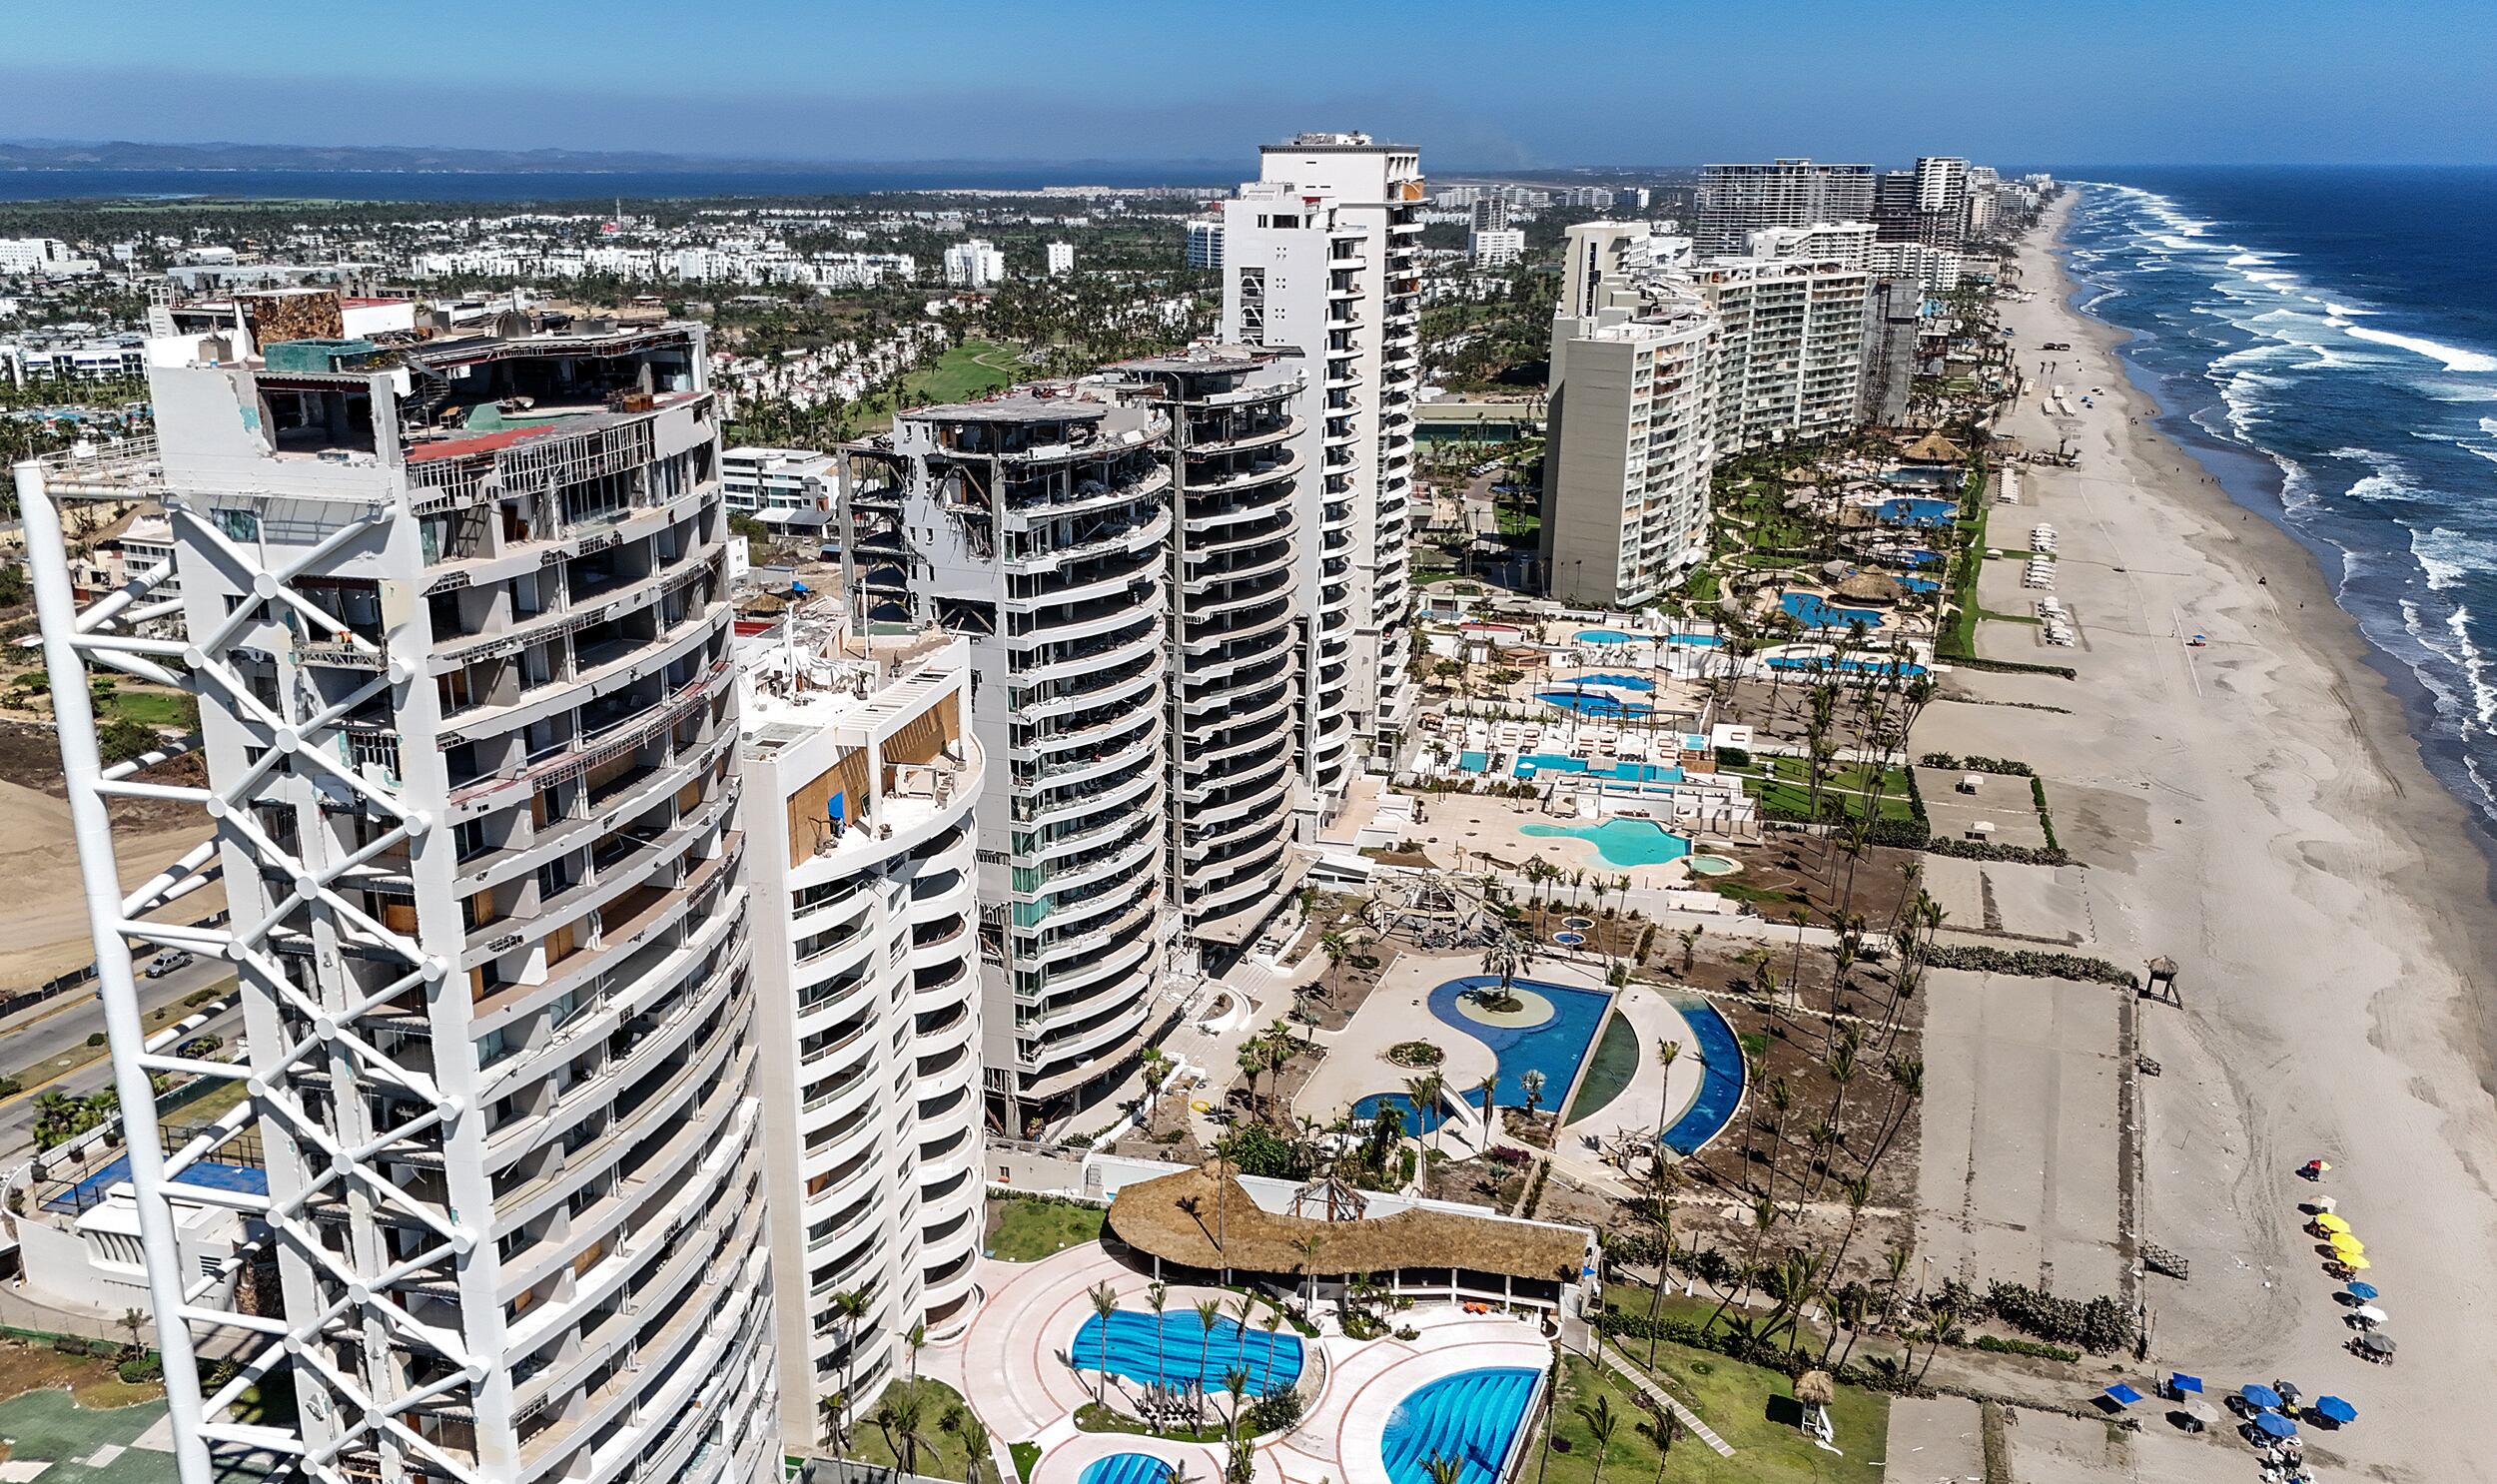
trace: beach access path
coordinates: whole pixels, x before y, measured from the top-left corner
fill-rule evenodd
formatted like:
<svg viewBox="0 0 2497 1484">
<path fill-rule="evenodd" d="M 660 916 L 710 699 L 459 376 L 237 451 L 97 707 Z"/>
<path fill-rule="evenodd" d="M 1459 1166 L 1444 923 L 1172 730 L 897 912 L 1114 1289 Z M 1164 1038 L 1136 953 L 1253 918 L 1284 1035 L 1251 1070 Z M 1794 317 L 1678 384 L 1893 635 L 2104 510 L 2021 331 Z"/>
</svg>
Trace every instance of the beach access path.
<svg viewBox="0 0 2497 1484">
<path fill-rule="evenodd" d="M 2143 1080 L 2141 1235 L 2190 1259 L 2191 1281 L 2149 1275 L 2143 1288 L 2153 1327 L 2147 1371 L 2188 1369 L 2220 1388 L 2281 1377 L 2355 1402 L 2358 1425 L 2312 1438 L 2311 1457 L 2385 1479 L 2444 1480 L 2492 1476 L 2471 1379 L 2497 1375 L 2497 1200 L 2490 1183 L 2497 1119 L 2489 1095 L 2493 927 L 2488 868 L 2461 806 L 2425 772 L 2396 702 L 2307 552 L 2263 517 L 2240 508 L 2150 422 L 2154 410 L 2116 363 L 2113 331 L 2066 307 L 2070 287 L 2039 234 L 2021 252 L 2022 283 L 2033 295 L 2004 309 L 2022 371 L 2077 389 L 2103 388 L 2091 409 L 2054 419 L 2033 386 L 2001 430 L 2043 449 L 2071 440 L 2081 464 L 2025 470 L 2021 505 L 1997 508 L 1998 546 L 2042 519 L 2060 531 L 2059 595 L 2088 637 L 2079 649 L 2033 653 L 2030 625 L 1985 623 L 1980 649 L 1999 658 L 2071 663 L 2080 679 L 1960 671 L 1920 726 L 1915 747 L 2027 759 L 2048 783 L 2061 840 L 2088 868 L 2087 921 L 2063 925 L 2092 953 L 2133 968 L 2162 953 L 2181 965 L 2181 1007 L 2141 1006 L 2141 1051 L 2163 1070 Z M 2390 1368 L 2360 1362 L 2297 1205 L 2328 1192 L 2363 1237 L 2402 1349 Z M 2294 1173 L 2314 1155 L 2335 1165 L 2320 1192 Z M 1987 992 L 2018 997 L 2023 981 L 1995 975 Z"/>
</svg>

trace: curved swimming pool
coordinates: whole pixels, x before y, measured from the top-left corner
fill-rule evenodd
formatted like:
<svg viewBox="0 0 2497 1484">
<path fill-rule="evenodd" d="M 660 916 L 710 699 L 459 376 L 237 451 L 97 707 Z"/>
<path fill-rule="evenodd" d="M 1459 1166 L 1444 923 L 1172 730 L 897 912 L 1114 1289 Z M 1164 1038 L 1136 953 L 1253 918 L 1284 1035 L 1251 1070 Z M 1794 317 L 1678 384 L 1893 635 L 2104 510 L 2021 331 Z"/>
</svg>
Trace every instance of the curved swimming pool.
<svg viewBox="0 0 2497 1484">
<path fill-rule="evenodd" d="M 1142 1384 L 1183 1387 L 1196 1383 L 1209 1393 L 1224 1390 L 1226 1374 L 1235 1368 L 1248 1372 L 1248 1394 L 1256 1397 L 1291 1386 L 1300 1375 L 1304 1359 L 1299 1336 L 1287 1327 L 1270 1334 L 1260 1329 L 1246 1330 L 1232 1318 L 1219 1318 L 1209 1331 L 1192 1308 L 1174 1308 L 1157 1317 L 1149 1311 L 1121 1309 L 1110 1315 L 1107 1326 L 1098 1313 L 1086 1318 L 1069 1352 L 1079 1372 L 1103 1369 L 1106 1334 L 1108 1371 Z"/>
<path fill-rule="evenodd" d="M 1598 685 L 1643 692 L 1652 691 L 1655 687 L 1651 679 L 1635 675 L 1604 672 L 1554 678 L 1554 685 Z"/>
<path fill-rule="evenodd" d="M 1079 1477 L 1079 1484 L 1165 1484 L 1176 1472 L 1172 1463 L 1148 1454 L 1128 1452 L 1108 1455 L 1087 1466 Z"/>
<path fill-rule="evenodd" d="M 1494 1053 L 1496 1066 L 1495 1100 L 1502 1106 L 1524 1106 L 1523 1074 L 1531 1069 L 1543 1075 L 1541 1108 L 1559 1108 L 1573 1083 L 1610 1005 L 1610 993 L 1521 978 L 1512 981 L 1517 990 L 1530 991 L 1551 1005 L 1552 1013 L 1538 1024 L 1495 1026 L 1470 1018 L 1459 1007 L 1465 992 L 1499 986 L 1498 976 L 1469 976 L 1442 983 L 1427 999 L 1434 1018 L 1480 1041 Z M 1366 1120 L 1390 1109 L 1400 1112 L 1408 1134 L 1420 1135 L 1438 1126 L 1445 1113 L 1436 1107 L 1418 1118 L 1410 1097 L 1398 1091 L 1366 1095 L 1353 1104 L 1353 1116 Z M 1479 1089 L 1452 1089 L 1469 1107 L 1481 1107 Z"/>
<path fill-rule="evenodd" d="M 1592 628 L 1580 631 L 1574 635 L 1575 642 L 1597 644 L 1624 644 L 1638 641 L 1640 636 L 1614 629 L 1604 628 Z"/>
<path fill-rule="evenodd" d="M 1460 1462 L 1459 1484 L 1488 1484 L 1495 1479 L 1522 1429 L 1539 1372 L 1525 1367 L 1499 1367 L 1463 1371 L 1425 1384 L 1403 1398 L 1386 1421 L 1381 1443 L 1382 1464 L 1388 1484 L 1430 1484 L 1429 1465 L 1434 1458 L 1453 1458 Z"/>
<path fill-rule="evenodd" d="M 1519 827 L 1521 834 L 1534 837 L 1561 836 L 1585 840 L 1595 844 L 1602 859 L 1613 866 L 1639 866 L 1665 864 L 1690 854 L 1691 842 L 1652 820 L 1615 817 L 1596 825 L 1571 827 L 1534 824 Z"/>
<path fill-rule="evenodd" d="M 1868 609 L 1844 608 L 1833 605 L 1819 594 L 1804 592 L 1789 592 L 1782 595 L 1780 607 L 1807 627 L 1845 628 L 1859 621 L 1869 629 L 1882 627 L 1884 621 L 1879 613 Z"/>
<path fill-rule="evenodd" d="M 1746 1076 L 1743 1047 L 1728 1022 L 1712 1003 L 1699 996 L 1684 996 L 1671 1002 L 1691 1031 L 1697 1046 L 1691 1050 L 1701 1061 L 1704 1073 L 1699 1093 L 1663 1134 L 1662 1142 L 1677 1153 L 1689 1156 L 1730 1123 L 1740 1104 Z"/>
</svg>

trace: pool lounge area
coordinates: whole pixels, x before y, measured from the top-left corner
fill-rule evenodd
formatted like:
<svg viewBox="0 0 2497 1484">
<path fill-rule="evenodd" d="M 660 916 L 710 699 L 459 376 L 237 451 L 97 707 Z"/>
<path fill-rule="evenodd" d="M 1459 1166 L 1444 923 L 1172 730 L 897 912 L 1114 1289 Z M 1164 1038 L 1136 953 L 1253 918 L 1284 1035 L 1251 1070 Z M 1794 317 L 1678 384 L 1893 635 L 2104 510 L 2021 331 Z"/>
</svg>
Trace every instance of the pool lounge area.
<svg viewBox="0 0 2497 1484">
<path fill-rule="evenodd" d="M 1691 841 L 1652 820 L 1617 816 L 1593 825 L 1565 826 L 1530 824 L 1519 826 L 1519 834 L 1540 838 L 1565 837 L 1594 843 L 1601 858 L 1613 866 L 1633 867 L 1669 864 L 1691 854 Z"/>
<path fill-rule="evenodd" d="M 1819 594 L 1807 592 L 1787 592 L 1781 596 L 1780 607 L 1807 627 L 1843 629 L 1860 622 L 1869 629 L 1882 627 L 1884 620 L 1880 613 L 1871 609 L 1838 607 Z"/>
</svg>

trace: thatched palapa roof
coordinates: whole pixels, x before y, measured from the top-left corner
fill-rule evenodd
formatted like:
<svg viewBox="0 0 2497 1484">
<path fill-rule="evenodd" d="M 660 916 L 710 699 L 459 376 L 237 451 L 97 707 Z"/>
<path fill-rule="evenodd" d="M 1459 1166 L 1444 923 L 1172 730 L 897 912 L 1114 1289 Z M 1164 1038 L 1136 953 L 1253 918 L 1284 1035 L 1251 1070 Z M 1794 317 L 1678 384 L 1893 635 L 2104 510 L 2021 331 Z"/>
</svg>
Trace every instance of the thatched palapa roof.
<svg viewBox="0 0 2497 1484">
<path fill-rule="evenodd" d="M 1836 584 L 1835 591 L 1839 597 L 1857 601 L 1892 602 L 1897 600 L 1902 590 L 1895 579 L 1875 573 L 1859 572 Z"/>
<path fill-rule="evenodd" d="M 1903 450 L 1901 457 L 1911 463 L 1946 464 L 1957 464 L 1965 462 L 1967 455 L 1965 450 L 1938 431 L 1930 431 Z"/>
<path fill-rule="evenodd" d="M 1574 1281 L 1585 1258 L 1585 1237 L 1573 1228 L 1426 1208 L 1406 1208 L 1381 1217 L 1330 1220 L 1277 1213 L 1261 1208 L 1238 1180 L 1209 1164 L 1126 1185 L 1114 1196 L 1106 1223 L 1121 1240 L 1150 1255 L 1192 1267 L 1289 1274 L 1313 1267 L 1322 1275 L 1387 1272 L 1402 1268 L 1457 1268 L 1527 1279 Z M 1314 1232 L 1320 1242 L 1314 1257 L 1305 1259 L 1294 1242 Z M 1214 1240 L 1218 1223 L 1225 1239 L 1219 1248 Z"/>
</svg>

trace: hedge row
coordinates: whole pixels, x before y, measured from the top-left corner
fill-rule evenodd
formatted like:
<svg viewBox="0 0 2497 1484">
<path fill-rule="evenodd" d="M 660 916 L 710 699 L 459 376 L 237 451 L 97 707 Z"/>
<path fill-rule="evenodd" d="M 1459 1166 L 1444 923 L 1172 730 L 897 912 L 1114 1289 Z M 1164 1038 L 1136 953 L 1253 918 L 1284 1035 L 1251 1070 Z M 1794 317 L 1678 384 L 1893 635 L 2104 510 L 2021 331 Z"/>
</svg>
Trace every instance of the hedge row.
<svg viewBox="0 0 2497 1484">
<path fill-rule="evenodd" d="M 1921 765 L 1941 770 L 1967 771 L 2011 776 L 2036 777 L 2034 769 L 2024 761 L 1975 755 L 1959 756 L 1946 752 L 1934 751 L 1923 754 L 1919 760 Z"/>
<path fill-rule="evenodd" d="M 2048 674 L 2068 680 L 2077 680 L 2077 671 L 2069 666 L 1995 659 L 1969 654 L 1939 654 L 1937 659 L 1952 666 L 1987 672 Z"/>
<path fill-rule="evenodd" d="M 2059 846 L 2035 848 L 1953 838 L 1935 838 L 1924 847 L 1931 853 L 1958 858 L 2030 865 L 2062 866 L 2070 863 L 2070 855 Z"/>
<path fill-rule="evenodd" d="M 1927 948 L 1922 957 L 1929 967 L 2100 983 L 2138 991 L 2139 977 L 2105 960 L 2075 955 L 2031 950 L 2008 950 L 1985 946 L 1935 943 Z"/>
</svg>

